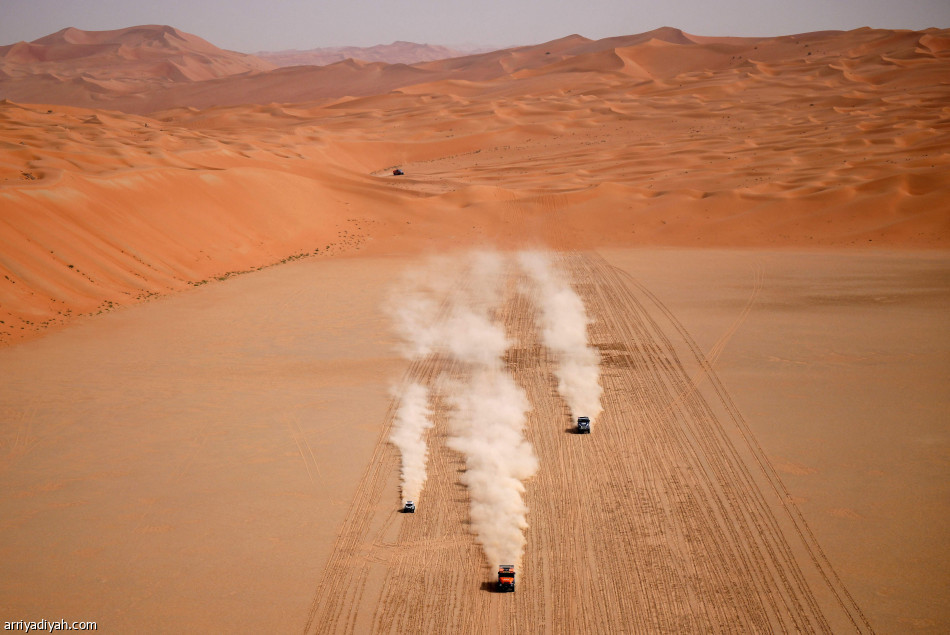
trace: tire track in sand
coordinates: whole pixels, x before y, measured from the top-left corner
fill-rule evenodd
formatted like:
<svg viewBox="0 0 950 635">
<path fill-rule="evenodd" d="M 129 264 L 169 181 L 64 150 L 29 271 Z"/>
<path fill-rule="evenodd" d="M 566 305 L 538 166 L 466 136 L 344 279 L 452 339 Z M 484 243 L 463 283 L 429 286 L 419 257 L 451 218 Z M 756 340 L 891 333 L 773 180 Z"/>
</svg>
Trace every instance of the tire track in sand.
<svg viewBox="0 0 950 635">
<path fill-rule="evenodd" d="M 821 583 L 813 585 L 834 599 L 837 608 L 857 632 L 873 632 L 871 625 L 858 604 L 850 594 L 821 547 L 801 512 L 793 502 L 791 496 L 726 389 L 714 372 L 711 364 L 703 355 L 699 347 L 676 317 L 651 291 L 624 272 L 617 272 L 644 295 L 676 332 L 696 363 L 702 367 L 710 381 L 716 397 L 725 412 L 725 418 L 736 427 L 752 460 L 745 462 L 744 466 L 754 463 L 759 469 L 768 487 L 775 495 L 777 514 L 786 518 L 787 533 L 797 535 L 800 542 L 793 543 L 798 551 L 806 553 L 814 569 L 809 574 L 820 577 Z M 741 319 L 748 313 L 752 300 L 750 299 Z"/>
<path fill-rule="evenodd" d="M 389 410 L 373 458 L 358 488 L 312 604 L 305 631 L 325 633 L 390 632 L 682 632 L 705 633 L 873 631 L 830 564 L 709 362 L 674 315 L 646 288 L 593 254 L 561 254 L 593 321 L 588 334 L 601 353 L 604 413 L 590 435 L 572 435 L 569 409 L 557 392 L 556 363 L 537 337 L 535 309 L 511 281 L 506 301 L 498 313 L 514 343 L 504 361 L 533 404 L 525 431 L 541 462 L 538 474 L 526 483 L 525 499 L 529 509 L 526 549 L 514 594 L 492 593 L 494 573 L 468 527 L 468 493 L 458 480 L 465 460 L 444 445 L 448 430 L 446 403 L 435 400 L 435 424 L 430 433 L 428 478 L 415 515 L 397 515 L 399 458 L 387 440 L 396 404 Z M 446 358 L 434 355 L 411 364 L 403 381 L 420 381 L 438 393 L 440 375 L 456 375 L 463 370 Z"/>
</svg>

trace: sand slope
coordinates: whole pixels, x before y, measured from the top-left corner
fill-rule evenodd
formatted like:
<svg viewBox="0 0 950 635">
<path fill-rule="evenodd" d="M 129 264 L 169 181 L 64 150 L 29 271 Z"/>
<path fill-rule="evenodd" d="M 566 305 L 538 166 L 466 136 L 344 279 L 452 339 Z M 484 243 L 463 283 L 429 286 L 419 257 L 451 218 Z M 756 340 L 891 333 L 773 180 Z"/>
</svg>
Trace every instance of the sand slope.
<svg viewBox="0 0 950 635">
<path fill-rule="evenodd" d="M 0 266 L 3 276 L 0 341 L 15 341 L 46 325 L 296 256 L 371 250 L 391 251 L 475 241 L 572 245 L 793 246 L 886 246 L 946 248 L 950 234 L 948 164 L 949 32 L 897 32 L 866 29 L 765 39 L 705 38 L 666 30 L 594 42 L 575 35 L 545 44 L 411 66 L 348 61 L 324 67 L 300 67 L 200 81 L 171 81 L 162 91 L 136 93 L 136 108 L 167 108 L 147 116 L 69 107 L 0 104 Z M 155 40 L 204 52 L 202 41 L 167 28 L 150 27 L 98 35 L 68 30 L 36 42 L 63 54 L 56 64 L 113 73 L 121 84 L 130 66 L 97 66 L 106 55 L 127 60 L 147 57 Z M 239 100 L 262 103 L 196 110 L 180 104 Z M 274 100 L 332 99 L 344 93 L 366 96 L 280 106 Z M 121 105 L 122 89 L 100 93 Z M 389 173 L 397 165 L 408 173 L 397 179 Z M 89 47 L 110 52 L 78 56 Z M 114 40 L 141 39 L 115 48 Z"/>
</svg>

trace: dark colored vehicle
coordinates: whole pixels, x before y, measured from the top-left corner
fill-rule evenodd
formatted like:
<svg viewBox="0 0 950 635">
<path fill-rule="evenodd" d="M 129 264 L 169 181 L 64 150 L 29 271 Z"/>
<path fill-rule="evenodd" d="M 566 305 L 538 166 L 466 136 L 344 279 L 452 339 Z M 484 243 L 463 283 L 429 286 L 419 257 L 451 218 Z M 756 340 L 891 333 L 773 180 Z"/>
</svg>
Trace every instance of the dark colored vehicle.
<svg viewBox="0 0 950 635">
<path fill-rule="evenodd" d="M 514 592 L 515 588 L 515 573 L 513 565 L 500 565 L 498 573 L 498 585 L 497 587 L 499 592 Z"/>
<path fill-rule="evenodd" d="M 400 169 L 394 169 L 393 171 L 393 175 L 397 176 L 404 175 L 404 172 Z"/>
<path fill-rule="evenodd" d="M 590 434 L 591 432 L 590 421 L 589 417 L 584 416 L 577 418 L 577 430 L 576 430 L 578 434 Z"/>
<path fill-rule="evenodd" d="M 414 513 L 416 508 L 414 502 L 412 501 L 406 501 L 406 502 L 403 509 L 403 513 Z"/>
</svg>

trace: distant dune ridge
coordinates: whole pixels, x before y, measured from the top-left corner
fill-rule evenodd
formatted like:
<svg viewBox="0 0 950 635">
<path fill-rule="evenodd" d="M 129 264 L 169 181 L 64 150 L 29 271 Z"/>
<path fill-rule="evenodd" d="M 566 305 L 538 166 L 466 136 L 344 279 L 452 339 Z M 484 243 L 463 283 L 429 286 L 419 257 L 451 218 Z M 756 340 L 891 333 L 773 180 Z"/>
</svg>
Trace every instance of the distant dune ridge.
<svg viewBox="0 0 950 635">
<path fill-rule="evenodd" d="M 254 54 L 259 58 L 278 66 L 315 65 L 326 65 L 350 59 L 362 60 L 369 62 L 399 63 L 408 64 L 458 57 L 475 52 L 483 52 L 490 49 L 478 51 L 454 49 L 446 46 L 399 41 L 390 44 L 365 47 L 344 46 L 340 47 L 327 47 L 304 50 L 264 51 Z"/>
<path fill-rule="evenodd" d="M 409 64 L 346 60 L 329 65 L 280 68 L 256 57 L 223 50 L 169 26 L 145 26 L 98 33 L 67 29 L 35 41 L 0 48 L 0 342 L 13 342 L 74 318 L 293 258 L 400 252 L 475 243 L 517 247 L 590 247 L 616 245 L 947 248 L 949 242 L 950 30 L 902 31 L 863 29 L 762 38 L 700 37 L 671 28 L 595 41 L 576 35 L 537 45 Z"/>
<path fill-rule="evenodd" d="M 169 84 L 193 82 L 271 70 L 275 66 L 251 55 L 223 50 L 196 36 L 182 32 L 172 27 L 150 25 L 109 31 L 84 31 L 74 28 L 67 28 L 29 43 L 23 42 L 0 47 L 0 95 L 20 101 L 88 105 L 117 98 L 139 97 Z"/>
<path fill-rule="evenodd" d="M 141 114 L 176 106 L 203 108 L 218 105 L 308 101 L 378 94 L 406 86 L 443 80 L 481 81 L 590 71 L 624 75 L 657 82 L 687 73 L 745 69 L 768 75 L 768 62 L 798 58 L 815 64 L 820 60 L 869 58 L 895 70 L 900 63 L 875 56 L 910 53 L 923 58 L 946 57 L 947 30 L 932 29 L 924 32 L 860 29 L 846 33 L 833 31 L 768 38 L 700 37 L 667 26 L 647 33 L 593 41 L 575 34 L 551 42 L 409 65 L 347 59 L 327 65 L 275 69 L 276 65 L 253 56 L 219 49 L 202 39 L 167 26 L 143 26 L 111 31 L 91 32 L 69 28 L 37 40 L 0 47 L 0 97 L 22 103 L 46 103 L 116 109 Z M 382 51 L 405 48 L 400 43 L 358 50 L 368 57 L 385 57 Z"/>
</svg>

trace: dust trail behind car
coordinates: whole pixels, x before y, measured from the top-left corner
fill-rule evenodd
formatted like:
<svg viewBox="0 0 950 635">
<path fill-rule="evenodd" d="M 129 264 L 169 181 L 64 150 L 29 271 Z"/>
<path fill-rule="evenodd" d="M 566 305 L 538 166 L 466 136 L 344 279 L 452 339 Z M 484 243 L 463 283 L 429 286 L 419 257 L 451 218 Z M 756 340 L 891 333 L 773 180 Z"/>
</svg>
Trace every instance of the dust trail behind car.
<svg viewBox="0 0 950 635">
<path fill-rule="evenodd" d="M 551 253 L 538 251 L 520 252 L 518 259 L 519 264 L 530 280 L 527 290 L 539 310 L 538 318 L 542 340 L 546 347 L 553 352 L 558 363 L 555 373 L 558 379 L 558 389 L 570 408 L 574 419 L 587 417 L 591 423 L 601 414 L 600 352 L 589 345 L 588 325 L 592 322 L 581 298 L 571 286 L 570 274 L 562 268 Z"/>
</svg>

